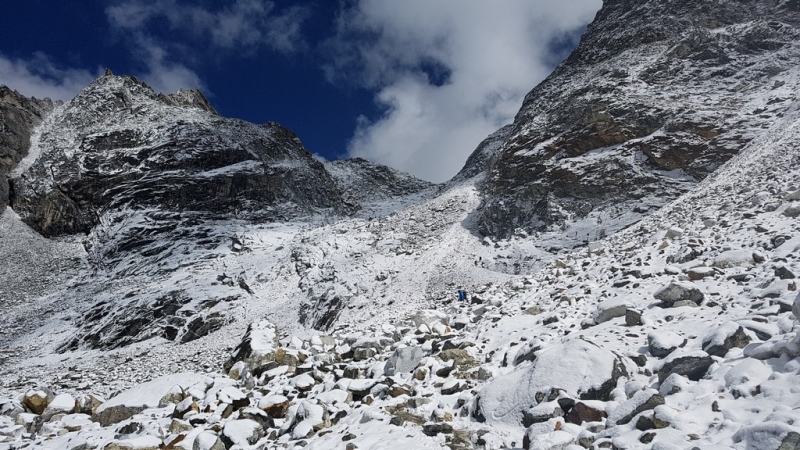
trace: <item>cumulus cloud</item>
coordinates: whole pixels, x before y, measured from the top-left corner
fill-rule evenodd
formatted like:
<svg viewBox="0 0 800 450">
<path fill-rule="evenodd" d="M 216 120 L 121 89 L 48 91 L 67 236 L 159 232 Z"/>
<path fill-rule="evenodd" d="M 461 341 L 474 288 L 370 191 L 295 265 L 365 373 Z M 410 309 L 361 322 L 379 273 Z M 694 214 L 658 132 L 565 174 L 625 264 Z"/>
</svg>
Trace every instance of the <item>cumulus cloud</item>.
<svg viewBox="0 0 800 450">
<path fill-rule="evenodd" d="M 101 74 L 100 67 L 93 73 L 84 69 L 65 68 L 57 64 L 46 54 L 38 52 L 28 59 L 10 58 L 0 54 L 0 81 L 4 84 L 26 96 L 34 96 L 38 98 L 48 97 L 54 100 L 60 100 L 67 101 L 71 99 L 83 88 Z"/>
<path fill-rule="evenodd" d="M 156 90 L 167 93 L 183 88 L 197 88 L 209 93 L 200 75 L 189 67 L 196 66 L 199 59 L 234 57 L 252 54 L 263 48 L 283 54 L 290 54 L 307 47 L 301 36 L 301 29 L 310 12 L 304 7 L 295 6 L 284 8 L 279 11 L 274 3 L 268 0 L 240 0 L 218 4 L 213 8 L 176 0 L 125 0 L 107 7 L 105 12 L 111 26 L 128 45 L 134 56 L 143 67 L 142 72 L 135 74 Z"/>
<path fill-rule="evenodd" d="M 330 81 L 337 83 L 354 83 L 375 91 L 375 100 L 384 112 L 377 118 L 361 117 L 348 147 L 348 154 L 353 157 L 362 157 L 392 166 L 431 181 L 444 181 L 455 174 L 480 141 L 492 132 L 511 121 L 519 108 L 524 95 L 551 72 L 555 63 L 564 57 L 564 42 L 576 40 L 602 4 L 600 0 L 575 0 L 568 2 L 557 0 L 506 0 L 502 2 L 487 2 L 483 0 L 407 0 L 399 3 L 379 0 L 358 0 L 343 9 L 338 18 L 336 35 L 325 47 L 332 57 L 325 70 Z"/>
<path fill-rule="evenodd" d="M 144 81 L 156 91 L 164 93 L 173 93 L 180 89 L 199 89 L 208 93 L 207 86 L 198 74 L 183 64 L 175 61 L 170 52 L 154 38 L 144 33 L 136 33 L 132 36 L 130 43 L 135 58 L 143 64 L 144 70 L 135 75 Z"/>
<path fill-rule="evenodd" d="M 167 31 L 180 31 L 180 34 L 224 50 L 252 50 L 264 46 L 283 53 L 291 53 L 305 46 L 300 31 L 303 23 L 310 13 L 306 8 L 297 6 L 289 7 L 278 11 L 274 3 L 267 0 L 237 0 L 231 3 L 224 2 L 222 7 L 215 9 L 179 2 L 175 0 L 129 0 L 109 7 L 105 11 L 111 23 L 120 29 L 135 32 L 152 32 L 165 21 Z"/>
</svg>

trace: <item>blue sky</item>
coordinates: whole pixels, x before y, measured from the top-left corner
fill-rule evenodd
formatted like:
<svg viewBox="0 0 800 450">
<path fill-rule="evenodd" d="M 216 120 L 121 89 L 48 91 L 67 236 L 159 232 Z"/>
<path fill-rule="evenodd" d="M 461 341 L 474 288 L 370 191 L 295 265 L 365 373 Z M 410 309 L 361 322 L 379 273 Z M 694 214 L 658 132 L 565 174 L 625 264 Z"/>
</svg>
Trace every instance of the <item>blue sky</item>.
<svg viewBox="0 0 800 450">
<path fill-rule="evenodd" d="M 482 0 L 360 0 L 307 2 L 272 0 L 197 1 L 175 0 L 25 0 L 5 5 L 0 30 L 0 82 L 26 95 L 67 100 L 109 67 L 116 74 L 134 75 L 166 94 L 181 88 L 200 88 L 222 115 L 260 123 L 274 120 L 295 131 L 311 152 L 329 159 L 356 155 L 403 170 L 432 181 L 443 181 L 455 174 L 478 143 L 496 129 L 512 120 L 524 96 L 567 55 L 600 6 L 600 0 L 508 0 L 499 3 Z"/>
</svg>

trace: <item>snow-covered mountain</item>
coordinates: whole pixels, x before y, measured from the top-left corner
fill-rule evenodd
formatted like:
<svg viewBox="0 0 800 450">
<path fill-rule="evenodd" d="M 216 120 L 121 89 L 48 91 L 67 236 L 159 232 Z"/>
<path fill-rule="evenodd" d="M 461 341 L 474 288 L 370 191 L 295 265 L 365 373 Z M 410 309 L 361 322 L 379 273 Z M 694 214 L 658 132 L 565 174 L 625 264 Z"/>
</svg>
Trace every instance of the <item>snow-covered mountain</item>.
<svg viewBox="0 0 800 450">
<path fill-rule="evenodd" d="M 10 176 L 10 206 L 0 218 L 0 389 L 0 448 L 207 449 L 260 448 L 354 449 L 476 449 L 681 448 L 800 449 L 800 336 L 797 276 L 800 272 L 800 70 L 797 66 L 800 7 L 795 1 L 671 1 L 607 1 L 572 56 L 528 95 L 514 123 L 486 138 L 453 181 L 437 186 L 363 160 L 319 162 L 304 150 L 298 138 L 278 124 L 256 125 L 220 117 L 198 91 L 161 96 L 131 77 L 103 76 L 64 106 L 25 98 L 6 89 L 0 99 L 3 127 L 0 174 Z M 465 289 L 469 299 L 458 302 L 456 291 Z"/>
<path fill-rule="evenodd" d="M 756 137 L 789 107 L 799 87 L 795 63 L 800 55 L 796 1 L 746 2 L 673 0 L 660 2 L 607 1 L 571 56 L 544 81 L 527 95 L 483 186 L 484 202 L 480 210 L 479 229 L 484 233 L 505 238 L 517 232 L 553 232 L 581 243 L 618 231 L 689 190 Z"/>
</svg>

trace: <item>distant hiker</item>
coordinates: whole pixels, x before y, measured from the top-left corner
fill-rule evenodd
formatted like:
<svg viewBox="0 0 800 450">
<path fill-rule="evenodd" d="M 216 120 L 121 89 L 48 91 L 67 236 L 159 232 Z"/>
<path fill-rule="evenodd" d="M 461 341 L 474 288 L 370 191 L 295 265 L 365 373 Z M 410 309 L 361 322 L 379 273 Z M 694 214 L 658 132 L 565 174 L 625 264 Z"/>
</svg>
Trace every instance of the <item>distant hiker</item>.
<svg viewBox="0 0 800 450">
<path fill-rule="evenodd" d="M 467 294 L 465 290 L 461 289 L 459 289 L 458 292 L 458 297 L 459 301 L 465 301 L 467 298 Z"/>
</svg>

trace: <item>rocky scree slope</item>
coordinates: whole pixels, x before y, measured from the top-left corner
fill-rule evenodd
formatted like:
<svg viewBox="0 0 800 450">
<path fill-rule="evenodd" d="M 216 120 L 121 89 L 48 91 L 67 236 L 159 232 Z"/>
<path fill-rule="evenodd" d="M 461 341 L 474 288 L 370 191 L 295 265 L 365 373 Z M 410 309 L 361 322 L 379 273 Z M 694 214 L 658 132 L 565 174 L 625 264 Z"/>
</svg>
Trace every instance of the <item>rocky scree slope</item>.
<svg viewBox="0 0 800 450">
<path fill-rule="evenodd" d="M 555 231 L 578 245 L 622 229 L 686 191 L 723 164 L 784 112 L 798 88 L 795 62 L 800 52 L 800 11 L 795 1 L 606 1 L 576 50 L 543 82 L 528 94 L 500 149 L 490 146 L 491 157 L 472 156 L 471 161 L 490 161 L 482 191 L 485 198 L 480 211 L 479 230 L 487 236 L 508 237 L 518 233 Z M 468 164 L 464 171 L 471 173 L 474 169 Z"/>
</svg>

